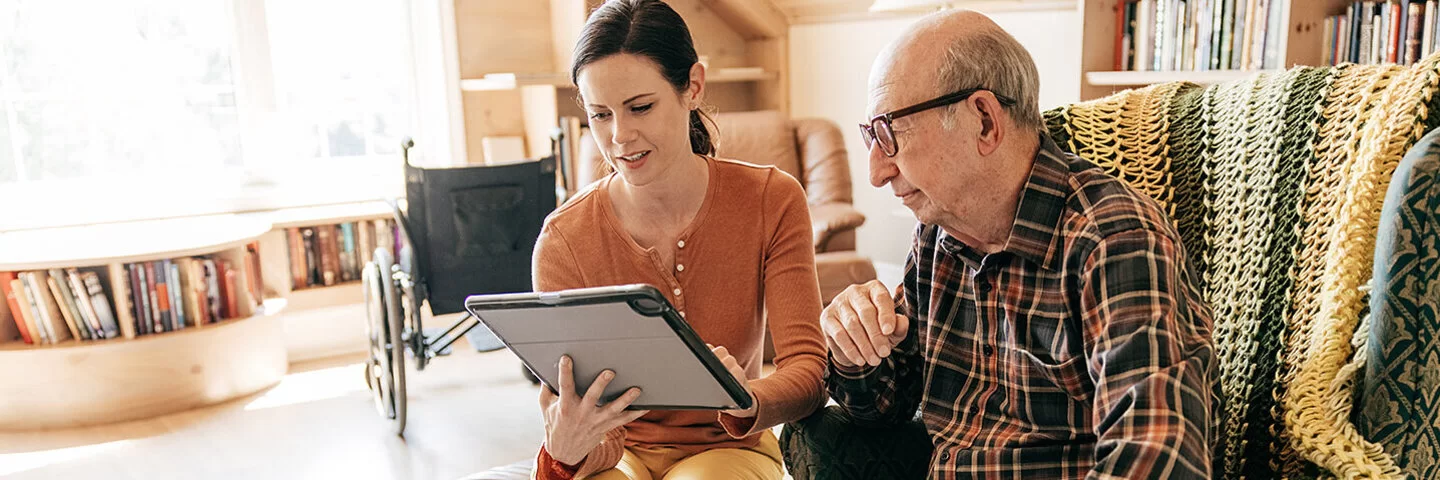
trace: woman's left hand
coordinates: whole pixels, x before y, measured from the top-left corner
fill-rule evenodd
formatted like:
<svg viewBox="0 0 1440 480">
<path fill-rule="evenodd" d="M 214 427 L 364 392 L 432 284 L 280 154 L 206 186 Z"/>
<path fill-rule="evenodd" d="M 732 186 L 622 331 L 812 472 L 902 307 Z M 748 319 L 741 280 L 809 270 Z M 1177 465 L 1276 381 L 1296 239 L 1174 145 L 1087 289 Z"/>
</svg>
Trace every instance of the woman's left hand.
<svg viewBox="0 0 1440 480">
<path fill-rule="evenodd" d="M 725 347 L 707 344 L 711 349 L 713 354 L 718 358 L 729 372 L 753 398 L 753 394 L 748 385 L 748 379 L 744 370 L 733 356 L 728 351 Z M 750 408 L 743 410 L 728 410 L 724 412 L 733 416 L 741 418 L 751 418 L 756 415 L 758 403 L 752 401 Z"/>
</svg>

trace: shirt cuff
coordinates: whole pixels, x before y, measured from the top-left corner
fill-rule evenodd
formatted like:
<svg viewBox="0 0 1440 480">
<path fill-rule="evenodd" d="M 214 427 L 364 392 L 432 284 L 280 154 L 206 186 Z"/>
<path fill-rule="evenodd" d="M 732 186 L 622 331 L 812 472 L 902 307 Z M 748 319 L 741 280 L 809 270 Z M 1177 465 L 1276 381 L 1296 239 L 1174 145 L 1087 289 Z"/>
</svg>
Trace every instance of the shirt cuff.
<svg viewBox="0 0 1440 480">
<path fill-rule="evenodd" d="M 563 463 L 553 458 L 548 452 L 546 448 L 542 445 L 537 460 L 536 479 L 542 479 L 565 480 L 574 479 L 580 467 L 584 463 L 584 459 L 578 464 L 572 466 Z"/>
<path fill-rule="evenodd" d="M 719 422 L 725 430 L 727 434 L 734 438 L 743 438 L 751 435 L 758 418 L 758 409 L 757 416 L 745 418 L 735 416 L 722 411 L 718 413 Z"/>
<path fill-rule="evenodd" d="M 832 353 L 829 357 L 829 363 L 833 371 L 841 378 L 851 380 L 858 380 L 865 379 L 874 370 L 879 367 L 865 366 L 846 366 L 837 362 Z"/>
</svg>

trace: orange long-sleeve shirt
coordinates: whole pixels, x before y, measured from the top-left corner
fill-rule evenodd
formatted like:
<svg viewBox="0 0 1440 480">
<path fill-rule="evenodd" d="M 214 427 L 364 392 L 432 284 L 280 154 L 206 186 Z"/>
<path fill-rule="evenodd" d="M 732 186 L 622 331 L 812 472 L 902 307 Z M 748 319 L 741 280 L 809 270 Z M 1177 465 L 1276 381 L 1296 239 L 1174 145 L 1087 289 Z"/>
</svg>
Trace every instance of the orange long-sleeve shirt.
<svg viewBox="0 0 1440 480">
<path fill-rule="evenodd" d="M 656 251 L 640 247 L 623 228 L 606 189 L 615 175 L 601 179 L 549 216 L 538 240 L 533 259 L 534 287 L 538 291 L 638 283 L 659 287 L 705 343 L 726 347 L 745 369 L 758 412 L 752 420 L 709 411 L 655 411 L 611 433 L 577 468 L 562 468 L 543 450 L 539 456 L 538 478 L 581 476 L 615 467 L 626 445 L 668 445 L 697 453 L 714 448 L 755 446 L 762 430 L 809 415 L 825 402 L 823 376 L 826 366 L 825 348 L 818 320 L 821 307 L 815 269 L 810 219 L 805 195 L 798 181 L 778 169 L 707 157 L 710 179 L 703 205 L 674 248 L 674 265 L 664 265 Z M 760 379 L 766 320 L 776 349 L 775 372 Z"/>
</svg>

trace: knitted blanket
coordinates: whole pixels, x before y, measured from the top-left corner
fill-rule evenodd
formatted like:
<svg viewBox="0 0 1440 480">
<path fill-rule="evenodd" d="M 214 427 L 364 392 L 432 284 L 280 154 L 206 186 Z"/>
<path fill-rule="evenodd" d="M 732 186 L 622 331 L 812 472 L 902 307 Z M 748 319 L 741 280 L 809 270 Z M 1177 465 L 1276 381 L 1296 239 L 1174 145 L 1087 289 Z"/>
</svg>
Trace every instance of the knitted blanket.
<svg viewBox="0 0 1440 480">
<path fill-rule="evenodd" d="M 1360 324 L 1368 308 L 1365 286 L 1371 279 L 1379 214 L 1393 170 L 1406 150 L 1440 120 L 1440 58 L 1437 54 L 1411 67 L 1362 65 L 1293 69 L 1205 87 L 1187 83 L 1162 84 L 1046 111 L 1047 127 L 1059 145 L 1101 166 L 1162 203 L 1170 211 L 1201 280 L 1202 291 L 1213 310 L 1215 341 L 1220 362 L 1216 418 L 1215 473 L 1224 478 L 1393 478 L 1403 473 L 1383 446 L 1361 437 L 1352 421 L 1356 374 L 1364 368 L 1366 329 Z"/>
</svg>

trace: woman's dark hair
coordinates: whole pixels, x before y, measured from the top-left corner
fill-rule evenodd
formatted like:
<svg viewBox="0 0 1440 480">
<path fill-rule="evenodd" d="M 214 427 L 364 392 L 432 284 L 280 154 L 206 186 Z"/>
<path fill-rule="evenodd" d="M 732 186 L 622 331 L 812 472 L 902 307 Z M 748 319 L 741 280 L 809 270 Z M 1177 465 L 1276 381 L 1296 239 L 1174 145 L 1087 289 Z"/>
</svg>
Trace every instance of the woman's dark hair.
<svg viewBox="0 0 1440 480">
<path fill-rule="evenodd" d="M 680 15 L 661 0 L 610 0 L 593 12 L 585 24 L 575 47 L 571 69 L 572 80 L 578 85 L 578 72 L 587 65 L 619 52 L 644 56 L 657 64 L 663 77 L 679 92 L 689 87 L 691 68 L 699 61 L 688 27 Z M 689 111 L 690 145 L 695 154 L 714 155 L 716 149 L 710 130 L 704 125 L 709 116 L 697 109 Z"/>
</svg>

